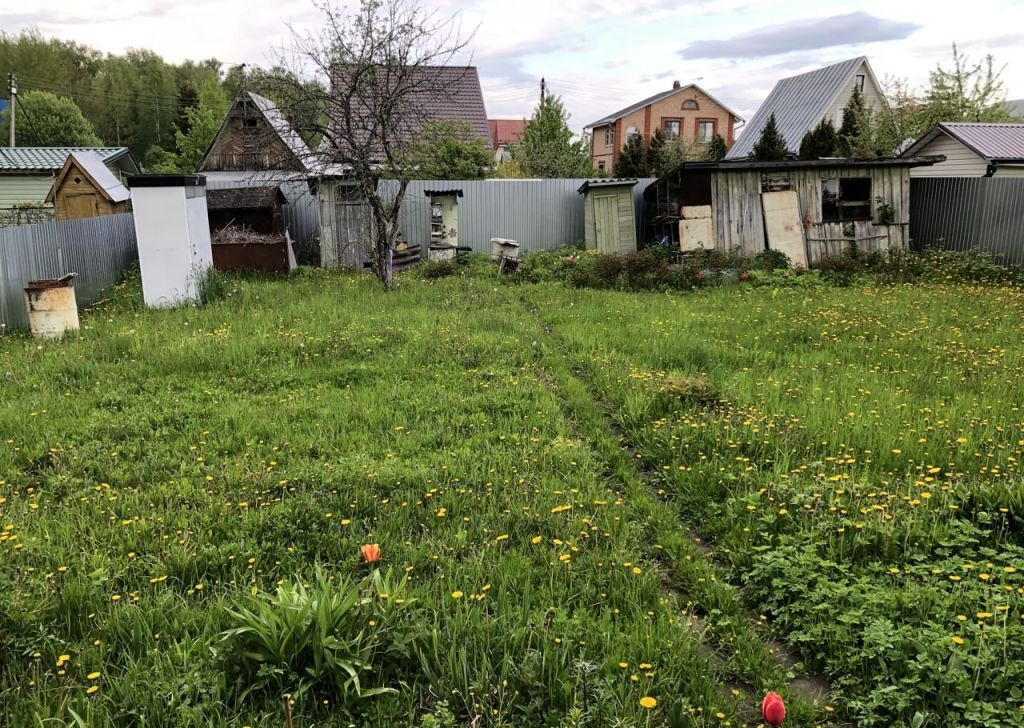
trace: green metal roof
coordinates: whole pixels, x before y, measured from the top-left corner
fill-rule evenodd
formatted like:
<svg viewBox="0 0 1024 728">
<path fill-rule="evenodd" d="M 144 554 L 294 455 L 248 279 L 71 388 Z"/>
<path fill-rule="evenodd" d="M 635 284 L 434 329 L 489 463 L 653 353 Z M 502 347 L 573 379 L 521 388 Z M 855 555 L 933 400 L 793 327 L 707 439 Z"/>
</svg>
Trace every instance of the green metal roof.
<svg viewBox="0 0 1024 728">
<path fill-rule="evenodd" d="M 55 172 L 61 169 L 70 154 L 74 152 L 91 152 L 96 154 L 104 163 L 109 164 L 124 155 L 130 154 L 128 147 L 99 147 L 95 148 L 85 147 L 1 147 L 0 152 L 0 172 L 7 171 L 51 171 Z"/>
</svg>

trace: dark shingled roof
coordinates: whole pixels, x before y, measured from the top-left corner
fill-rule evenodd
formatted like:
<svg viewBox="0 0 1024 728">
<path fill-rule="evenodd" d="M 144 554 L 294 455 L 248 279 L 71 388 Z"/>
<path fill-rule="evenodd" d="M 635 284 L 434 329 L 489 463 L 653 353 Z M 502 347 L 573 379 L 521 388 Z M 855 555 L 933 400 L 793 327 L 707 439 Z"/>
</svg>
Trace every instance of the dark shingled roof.
<svg viewBox="0 0 1024 728">
<path fill-rule="evenodd" d="M 940 134 L 944 133 L 962 144 L 979 156 L 990 161 L 1024 161 L 1024 123 L 1000 123 L 940 122 L 904 152 L 905 156 L 913 156 Z"/>
<path fill-rule="evenodd" d="M 278 186 L 247 186 L 235 188 L 212 188 L 207 190 L 207 209 L 216 210 L 260 209 L 273 207 L 277 204 L 283 204 L 287 201 Z"/>
</svg>

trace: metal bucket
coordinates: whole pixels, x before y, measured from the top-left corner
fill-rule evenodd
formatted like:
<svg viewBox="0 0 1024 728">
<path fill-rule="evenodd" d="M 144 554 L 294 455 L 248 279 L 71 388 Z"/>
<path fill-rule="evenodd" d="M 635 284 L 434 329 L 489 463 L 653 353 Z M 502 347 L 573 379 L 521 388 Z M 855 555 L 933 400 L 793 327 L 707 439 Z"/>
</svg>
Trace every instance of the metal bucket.
<svg viewBox="0 0 1024 728">
<path fill-rule="evenodd" d="M 74 284 L 74 273 L 55 279 L 45 279 L 28 282 L 25 288 L 26 302 L 31 331 L 34 336 L 45 338 L 59 338 L 69 331 L 76 331 L 80 328 Z"/>
</svg>

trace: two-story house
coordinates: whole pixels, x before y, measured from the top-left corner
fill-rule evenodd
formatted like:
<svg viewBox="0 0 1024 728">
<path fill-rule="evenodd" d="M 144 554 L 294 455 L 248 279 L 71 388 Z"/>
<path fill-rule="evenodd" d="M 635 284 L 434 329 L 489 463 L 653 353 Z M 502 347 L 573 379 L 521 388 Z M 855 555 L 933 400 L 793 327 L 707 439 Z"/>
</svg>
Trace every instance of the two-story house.
<svg viewBox="0 0 1024 728">
<path fill-rule="evenodd" d="M 842 125 L 844 109 L 856 89 L 860 91 L 866 107 L 876 111 L 889 109 L 884 94 L 866 57 L 858 57 L 778 81 L 773 89 L 727 154 L 727 159 L 742 159 L 752 155 L 754 146 L 761 136 L 770 116 L 774 114 L 777 127 L 792 154 L 797 154 L 805 134 L 826 119 L 830 119 L 837 129 Z"/>
<path fill-rule="evenodd" d="M 693 145 L 709 144 L 715 135 L 721 135 L 728 146 L 732 144 L 736 125 L 744 120 L 740 116 L 695 84 L 682 85 L 676 80 L 672 88 L 617 111 L 587 126 L 591 133 L 591 154 L 595 170 L 613 171 L 617 163 L 619 154 L 631 136 L 638 135 L 647 142 L 659 128 L 667 141 Z"/>
</svg>

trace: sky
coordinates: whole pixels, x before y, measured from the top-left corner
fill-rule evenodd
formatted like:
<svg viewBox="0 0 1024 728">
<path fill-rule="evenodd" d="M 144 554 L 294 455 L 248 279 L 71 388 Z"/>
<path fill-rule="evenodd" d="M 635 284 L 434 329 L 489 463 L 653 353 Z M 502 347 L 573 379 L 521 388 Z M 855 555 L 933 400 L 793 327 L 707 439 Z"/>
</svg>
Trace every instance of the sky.
<svg viewBox="0 0 1024 728">
<path fill-rule="evenodd" d="M 937 62 L 948 63 L 954 41 L 973 60 L 990 53 L 1006 68 L 1003 76 L 1010 99 L 1024 98 L 1024 0 L 974 0 L 967 6 L 939 0 L 878 0 L 814 2 L 807 0 L 425 0 L 423 4 L 443 17 L 453 16 L 469 42 L 464 60 L 479 67 L 488 115 L 492 118 L 527 118 L 538 101 L 540 77 L 545 77 L 549 90 L 563 98 L 575 131 L 608 114 L 672 86 L 673 81 L 696 83 L 748 120 L 778 79 L 856 56 L 867 55 L 878 78 L 901 77 L 920 89 Z M 294 33 L 315 32 L 320 15 L 310 0 L 0 0 L 0 27 L 10 33 L 34 27 L 46 35 L 72 40 L 115 54 L 131 47 L 151 49 L 173 62 L 214 57 L 228 64 L 267 65 L 292 48 Z"/>
</svg>

